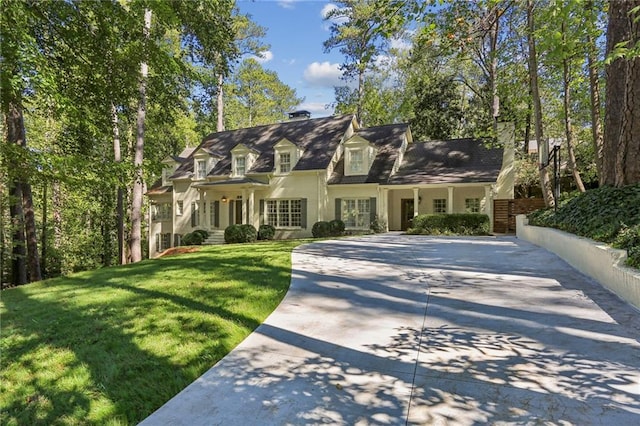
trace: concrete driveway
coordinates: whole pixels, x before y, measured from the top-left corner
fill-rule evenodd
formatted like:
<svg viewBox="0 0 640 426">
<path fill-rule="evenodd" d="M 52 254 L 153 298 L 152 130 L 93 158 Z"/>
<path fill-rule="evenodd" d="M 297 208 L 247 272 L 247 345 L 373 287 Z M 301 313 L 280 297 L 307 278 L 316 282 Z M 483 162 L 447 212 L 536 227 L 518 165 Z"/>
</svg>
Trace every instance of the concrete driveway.
<svg viewBox="0 0 640 426">
<path fill-rule="evenodd" d="M 260 327 L 225 358 L 141 424 L 145 425 L 426 424 L 444 425 L 509 424 L 640 425 L 640 313 L 550 253 L 513 237 L 441 238 L 387 234 L 308 244 L 294 251 L 291 289 L 277 310 Z"/>
</svg>

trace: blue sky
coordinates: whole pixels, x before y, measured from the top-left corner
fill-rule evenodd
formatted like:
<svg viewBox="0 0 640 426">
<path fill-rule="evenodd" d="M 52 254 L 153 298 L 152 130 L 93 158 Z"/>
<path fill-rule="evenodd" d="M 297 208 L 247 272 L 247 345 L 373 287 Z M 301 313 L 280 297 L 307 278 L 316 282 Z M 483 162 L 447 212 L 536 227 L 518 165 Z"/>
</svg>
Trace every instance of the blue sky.
<svg viewBox="0 0 640 426">
<path fill-rule="evenodd" d="M 341 74 L 338 67 L 343 61 L 343 57 L 337 50 L 324 54 L 323 43 L 330 35 L 328 22 L 323 20 L 324 13 L 334 6 L 331 2 L 312 0 L 238 0 L 237 4 L 241 12 L 250 14 L 253 21 L 266 28 L 267 32 L 265 40 L 271 47 L 260 60 L 264 68 L 276 71 L 281 81 L 296 90 L 298 97 L 306 98 L 299 108 L 312 112 L 312 119 L 333 114 L 333 109 L 325 109 L 325 105 L 334 102 L 334 86 L 345 84 L 339 78 Z"/>
</svg>

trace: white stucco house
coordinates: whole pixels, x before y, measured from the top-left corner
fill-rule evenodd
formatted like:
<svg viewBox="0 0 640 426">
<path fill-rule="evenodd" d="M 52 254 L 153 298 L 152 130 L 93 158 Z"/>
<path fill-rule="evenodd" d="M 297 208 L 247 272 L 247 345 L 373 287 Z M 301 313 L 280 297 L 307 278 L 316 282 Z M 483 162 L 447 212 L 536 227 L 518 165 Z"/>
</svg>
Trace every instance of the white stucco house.
<svg viewBox="0 0 640 426">
<path fill-rule="evenodd" d="M 349 230 L 367 230 L 375 217 L 391 230 L 405 230 L 415 215 L 425 213 L 484 213 L 492 217 L 492 199 L 513 198 L 513 127 L 500 126 L 499 147 L 488 147 L 482 140 L 466 139 L 414 142 L 408 124 L 395 124 L 361 129 L 353 115 L 342 115 L 313 119 L 302 113 L 303 117 L 275 124 L 214 133 L 205 137 L 198 147 L 185 150 L 180 156 L 167 158 L 162 176 L 146 193 L 150 203 L 149 252 L 152 258 L 169 247 L 180 245 L 182 235 L 197 229 L 205 229 L 220 240 L 225 228 L 231 224 L 249 223 L 257 228 L 262 224 L 272 224 L 276 229 L 276 238 L 309 237 L 315 221 L 341 219 Z"/>
</svg>

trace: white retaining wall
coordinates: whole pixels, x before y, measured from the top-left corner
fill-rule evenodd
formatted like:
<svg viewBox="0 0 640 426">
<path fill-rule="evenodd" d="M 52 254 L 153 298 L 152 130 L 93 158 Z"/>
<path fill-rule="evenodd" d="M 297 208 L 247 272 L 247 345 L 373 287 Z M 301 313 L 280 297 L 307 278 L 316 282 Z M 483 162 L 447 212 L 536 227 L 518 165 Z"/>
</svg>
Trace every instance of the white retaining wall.
<svg viewBox="0 0 640 426">
<path fill-rule="evenodd" d="M 613 249 L 602 243 L 554 229 L 528 225 L 528 220 L 525 215 L 517 215 L 516 220 L 516 233 L 517 237 L 553 252 L 579 271 L 591 277 L 623 299 L 640 310 L 640 271 L 624 266 L 626 255 L 626 250 Z"/>
</svg>

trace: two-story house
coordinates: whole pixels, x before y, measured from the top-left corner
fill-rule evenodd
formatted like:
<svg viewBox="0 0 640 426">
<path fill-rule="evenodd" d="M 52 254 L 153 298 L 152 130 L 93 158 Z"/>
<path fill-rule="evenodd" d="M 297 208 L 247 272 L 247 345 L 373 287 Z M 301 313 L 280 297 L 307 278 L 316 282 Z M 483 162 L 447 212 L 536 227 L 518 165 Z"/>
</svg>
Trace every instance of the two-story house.
<svg viewBox="0 0 640 426">
<path fill-rule="evenodd" d="M 198 147 L 164 161 L 166 167 L 160 180 L 149 189 L 147 195 L 151 203 L 150 232 L 150 257 L 180 243 L 182 235 L 197 229 L 221 233 L 231 224 L 274 225 L 277 238 L 309 237 L 314 222 L 338 218 L 344 221 L 348 230 L 368 230 L 372 221 L 378 219 L 390 230 L 405 230 L 415 215 L 423 213 L 485 213 L 491 217 L 493 198 L 513 198 L 513 130 L 502 126 L 499 147 L 489 147 L 481 140 L 463 139 L 414 143 L 408 124 L 395 124 L 361 129 L 353 115 L 340 115 L 315 119 L 305 118 L 270 125 L 213 133 L 204 138 Z"/>
</svg>

